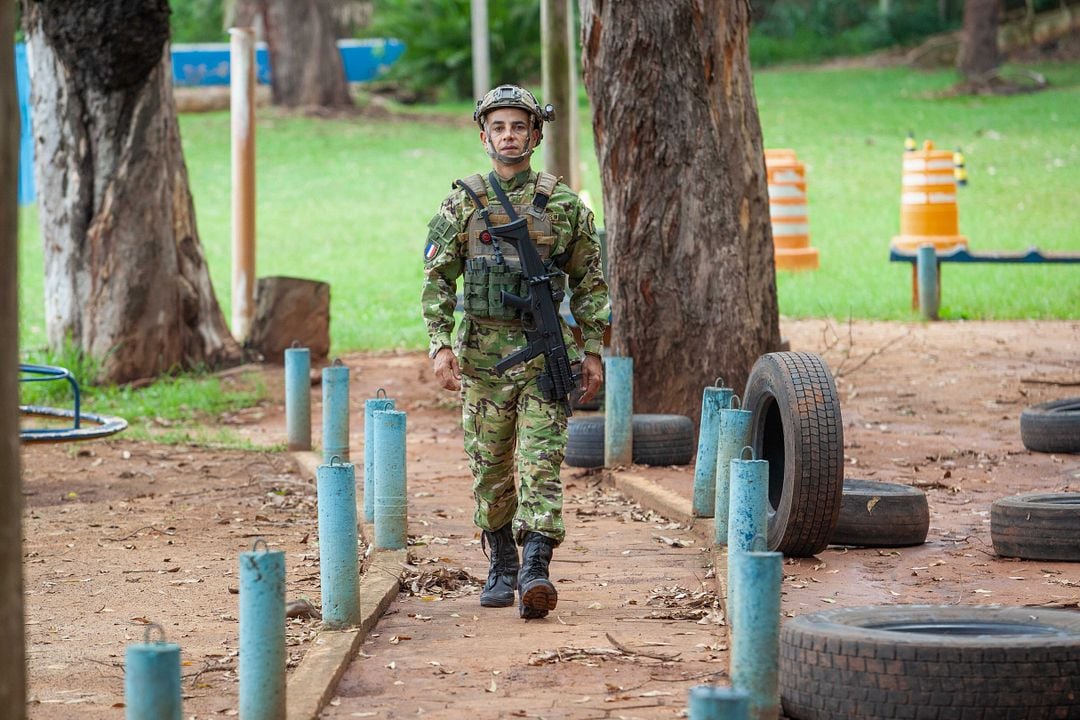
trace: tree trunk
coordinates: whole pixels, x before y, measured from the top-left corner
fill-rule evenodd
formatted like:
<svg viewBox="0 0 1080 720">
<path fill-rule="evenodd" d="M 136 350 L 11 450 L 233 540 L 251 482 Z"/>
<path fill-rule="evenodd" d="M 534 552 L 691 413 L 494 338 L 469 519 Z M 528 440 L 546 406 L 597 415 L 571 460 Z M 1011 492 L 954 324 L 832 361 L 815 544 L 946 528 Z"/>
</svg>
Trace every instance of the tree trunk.
<svg viewBox="0 0 1080 720">
<path fill-rule="evenodd" d="M 698 417 L 703 389 L 719 376 L 740 395 L 755 359 L 779 344 L 778 308 L 761 131 L 751 81 L 747 42 L 750 7 L 746 1 L 688 0 L 660 3 L 649 0 L 593 0 L 585 5 L 582 24 L 585 83 L 593 106 L 594 132 L 603 182 L 613 320 L 613 351 L 634 357 L 635 412 L 672 412 Z"/>
<path fill-rule="evenodd" d="M 17 196 L 19 153 L 19 119 L 14 66 L 14 3 L 0 3 L 0 707 L 5 708 L 5 717 L 20 720 L 25 717 L 26 693 L 21 517 L 22 503 L 18 429 L 18 327 Z"/>
<path fill-rule="evenodd" d="M 231 363 L 240 359 L 240 348 L 230 334 L 213 291 L 197 231 L 172 94 L 170 61 L 167 49 L 169 7 L 166 0 L 101 0 L 91 3 L 70 3 L 63 0 L 29 0 L 23 12 L 31 60 L 32 106 L 41 233 L 45 250 L 47 332 L 50 346 L 58 351 L 67 339 L 100 363 L 99 381 L 125 382 L 178 368 Z"/>
<path fill-rule="evenodd" d="M 985 84 L 1001 62 L 998 44 L 999 0 L 965 0 L 960 50 L 957 59 L 957 66 L 966 81 Z"/>
<path fill-rule="evenodd" d="M 290 107 L 315 106 L 333 108 L 351 107 L 352 103 L 340 54 L 336 46 L 337 26 L 332 9 L 333 0 L 259 0 L 266 34 L 271 70 L 272 104 Z"/>
</svg>

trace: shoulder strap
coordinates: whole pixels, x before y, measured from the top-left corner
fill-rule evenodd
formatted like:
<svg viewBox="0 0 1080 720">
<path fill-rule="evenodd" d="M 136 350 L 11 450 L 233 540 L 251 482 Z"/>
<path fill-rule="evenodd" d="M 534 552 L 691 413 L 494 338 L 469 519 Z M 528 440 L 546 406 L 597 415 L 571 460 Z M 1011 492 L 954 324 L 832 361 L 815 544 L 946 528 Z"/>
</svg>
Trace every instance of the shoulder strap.
<svg viewBox="0 0 1080 720">
<path fill-rule="evenodd" d="M 470 197 L 477 209 L 478 213 L 485 224 L 490 230 L 491 224 L 489 218 L 489 214 L 487 192 L 483 177 L 479 174 L 474 174 L 462 179 L 455 180 L 452 186 L 460 187 Z"/>
<path fill-rule="evenodd" d="M 542 211 L 544 210 L 559 180 L 558 177 L 545 171 L 539 172 L 536 182 L 535 192 L 532 204 L 537 210 Z"/>
</svg>

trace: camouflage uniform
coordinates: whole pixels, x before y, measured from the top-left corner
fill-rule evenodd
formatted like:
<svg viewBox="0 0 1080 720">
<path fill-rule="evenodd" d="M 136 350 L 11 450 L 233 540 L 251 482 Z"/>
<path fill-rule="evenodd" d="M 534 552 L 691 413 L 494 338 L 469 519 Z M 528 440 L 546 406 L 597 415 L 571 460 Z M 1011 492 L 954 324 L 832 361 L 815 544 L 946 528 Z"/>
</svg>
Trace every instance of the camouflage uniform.
<svg viewBox="0 0 1080 720">
<path fill-rule="evenodd" d="M 565 535 L 562 517 L 562 487 L 558 472 L 565 452 L 567 420 L 560 404 L 544 401 L 536 381 L 545 363 L 541 355 L 500 375 L 493 369 L 496 362 L 526 344 L 520 320 L 494 302 L 475 298 L 474 288 L 466 285 L 466 312 L 453 347 L 461 363 L 465 448 L 473 475 L 476 504 L 475 523 L 483 530 L 494 531 L 513 520 L 513 534 L 519 542 L 530 529 L 559 543 Z M 551 194 L 542 222 L 522 211 L 532 203 L 539 174 L 526 169 L 501 185 L 521 216 L 527 217 L 538 250 L 566 275 L 570 293 L 570 307 L 584 339 L 584 352 L 600 355 L 603 332 L 609 318 L 608 291 L 602 273 L 599 242 L 592 213 L 566 185 L 559 183 Z M 430 355 L 451 344 L 458 277 L 466 274 L 467 264 L 492 251 L 477 242 L 482 229 L 475 206 L 462 189 L 456 189 L 446 198 L 429 224 L 422 305 L 430 340 Z M 505 212 L 484 179 L 493 225 L 506 222 Z M 564 322 L 563 333 L 572 362 L 582 356 Z M 498 243 L 511 264 L 517 259 L 508 243 Z M 520 491 L 515 491 L 514 473 L 516 445 Z M 511 283 L 506 289 L 522 295 Z M 494 314 L 508 317 L 480 317 Z"/>
</svg>

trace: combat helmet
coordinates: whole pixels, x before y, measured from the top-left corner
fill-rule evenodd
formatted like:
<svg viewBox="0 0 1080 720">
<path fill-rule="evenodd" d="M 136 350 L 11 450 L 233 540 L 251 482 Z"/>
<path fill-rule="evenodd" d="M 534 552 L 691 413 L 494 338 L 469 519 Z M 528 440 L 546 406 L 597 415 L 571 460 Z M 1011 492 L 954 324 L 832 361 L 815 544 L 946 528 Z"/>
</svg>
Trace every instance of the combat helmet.
<svg viewBox="0 0 1080 720">
<path fill-rule="evenodd" d="M 543 138 L 543 122 L 553 121 L 555 117 L 554 107 L 550 104 L 541 106 L 531 92 L 517 85 L 505 84 L 496 87 L 485 94 L 483 98 L 477 101 L 473 117 L 481 130 L 485 130 L 485 118 L 488 113 L 498 108 L 516 108 L 524 110 L 533 118 L 533 127 L 541 132 L 539 140 Z M 524 150 L 519 156 L 505 156 L 496 151 L 489 137 L 487 151 L 490 156 L 505 164 L 514 164 L 531 155 L 536 146 L 531 144 L 531 134 Z"/>
</svg>

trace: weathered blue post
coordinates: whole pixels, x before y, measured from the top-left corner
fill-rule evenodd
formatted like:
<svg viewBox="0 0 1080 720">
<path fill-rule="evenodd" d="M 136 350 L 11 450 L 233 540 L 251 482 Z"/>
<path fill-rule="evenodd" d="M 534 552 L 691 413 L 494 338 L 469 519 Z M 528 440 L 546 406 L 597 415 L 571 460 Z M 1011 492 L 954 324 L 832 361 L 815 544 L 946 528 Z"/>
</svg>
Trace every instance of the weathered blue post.
<svg viewBox="0 0 1080 720">
<path fill-rule="evenodd" d="M 375 479 L 375 468 L 374 412 L 384 410 L 391 410 L 395 408 L 395 401 L 387 397 L 384 389 L 378 388 L 375 398 L 365 400 L 364 431 L 364 483 L 363 492 L 364 514 L 364 523 L 374 523 Z"/>
<path fill-rule="evenodd" d="M 180 647 L 176 644 L 165 642 L 164 631 L 160 625 L 152 623 L 145 628 L 143 643 L 130 645 L 126 647 L 124 680 L 125 696 L 125 720 L 182 720 Z M 161 637 L 155 642 L 150 641 L 151 631 L 156 628 Z"/>
<path fill-rule="evenodd" d="M 768 461 L 755 459 L 752 447 L 744 447 L 741 456 L 749 452 L 751 458 L 747 460 L 736 458 L 731 460 L 729 472 L 730 480 L 730 505 L 729 509 L 727 595 L 731 626 L 734 628 L 736 621 L 730 610 L 731 603 L 739 601 L 741 591 L 733 569 L 736 553 L 767 549 L 763 546 L 767 537 Z M 763 547 L 754 547 L 760 542 Z"/>
<path fill-rule="evenodd" d="M 695 517 L 713 517 L 715 502 L 716 463 L 719 415 L 721 409 L 727 406 L 734 390 L 722 386 L 723 378 L 717 378 L 714 386 L 704 388 L 693 487 L 692 512 Z"/>
<path fill-rule="evenodd" d="M 381 549 L 404 549 L 407 542 L 407 496 L 405 440 L 406 434 L 406 413 L 394 410 L 383 410 L 374 412 L 374 430 L 375 458 L 374 462 L 375 492 L 374 520 L 375 524 L 375 547 Z"/>
<path fill-rule="evenodd" d="M 293 451 L 311 451 L 310 362 L 310 349 L 299 347 L 299 342 L 294 342 L 292 347 L 284 351 L 285 373 L 285 404 L 288 450 Z"/>
<path fill-rule="evenodd" d="M 923 319 L 934 320 L 938 319 L 939 303 L 938 272 L 938 265 L 936 249 L 932 244 L 924 244 L 917 249 L 916 264 L 919 309 Z"/>
<path fill-rule="evenodd" d="M 737 458 L 742 449 L 750 443 L 753 413 L 740 408 L 740 398 L 736 395 L 732 395 L 726 408 L 720 409 L 718 423 L 719 427 L 716 453 L 714 524 L 714 545 L 727 546 L 730 487 L 730 460 Z"/>
<path fill-rule="evenodd" d="M 633 455 L 632 444 L 633 402 L 633 359 L 629 357 L 611 356 L 604 358 L 606 369 L 604 458 L 605 467 L 626 466 L 632 464 Z"/>
<path fill-rule="evenodd" d="M 349 461 L 349 368 L 343 365 L 339 358 L 332 365 L 322 369 L 323 410 L 323 453 L 324 463 L 328 463 L 333 456 Z"/>
<path fill-rule="evenodd" d="M 240 601 L 239 624 L 239 716 L 245 720 L 284 720 L 286 714 L 285 582 L 285 552 L 268 550 L 265 541 L 260 538 L 255 541 L 255 549 L 262 543 L 264 551 L 241 552 L 239 564 Z"/>
<path fill-rule="evenodd" d="M 749 694 L 749 720 L 777 720 L 780 710 L 778 682 L 779 640 L 782 571 L 782 554 L 778 552 L 739 552 L 729 553 L 729 567 L 734 571 L 737 593 L 728 606 L 732 617 L 731 670 L 732 686 Z"/>
<path fill-rule="evenodd" d="M 705 685 L 692 687 L 689 693 L 689 703 L 688 714 L 689 720 L 748 720 L 748 696 L 745 692 L 729 687 L 721 687 Z"/>
<path fill-rule="evenodd" d="M 327 628 L 336 629 L 356 625 L 360 620 L 357 523 L 354 465 L 348 463 L 340 463 L 335 456 L 330 463 L 317 466 L 318 523 L 320 558 L 320 572 L 323 622 Z"/>
</svg>

